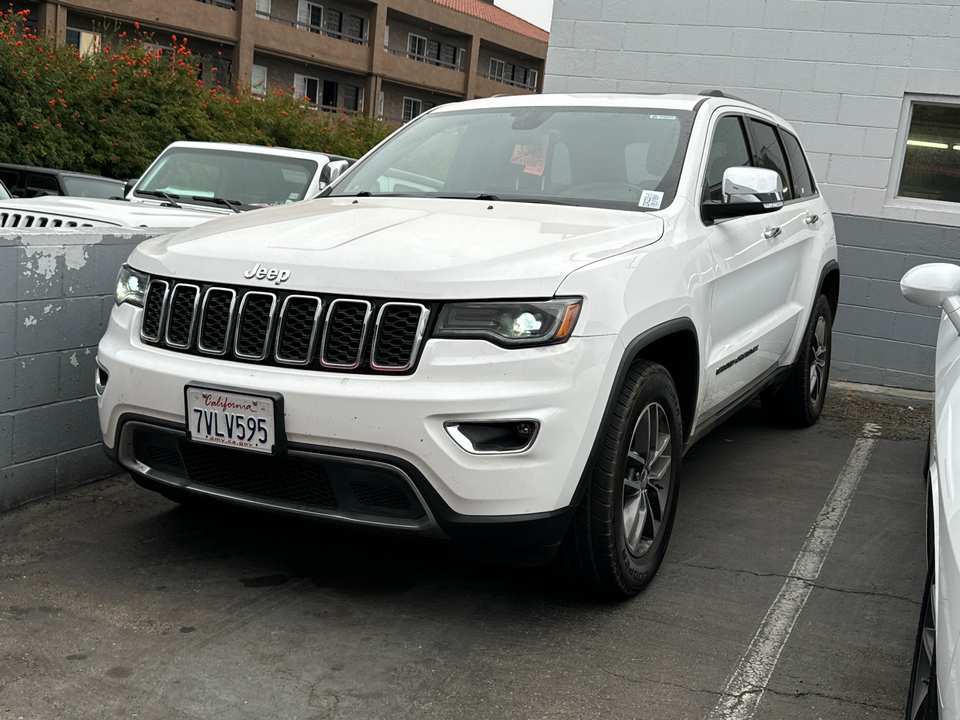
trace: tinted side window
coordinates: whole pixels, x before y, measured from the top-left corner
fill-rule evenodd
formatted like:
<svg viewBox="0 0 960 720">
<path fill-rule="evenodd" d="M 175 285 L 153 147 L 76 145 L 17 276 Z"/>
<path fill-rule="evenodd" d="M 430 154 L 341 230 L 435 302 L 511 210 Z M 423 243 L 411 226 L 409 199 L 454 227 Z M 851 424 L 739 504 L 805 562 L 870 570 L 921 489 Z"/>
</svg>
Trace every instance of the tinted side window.
<svg viewBox="0 0 960 720">
<path fill-rule="evenodd" d="M 717 122 L 710 148 L 706 172 L 703 200 L 721 201 L 723 173 L 728 167 L 750 166 L 752 162 L 741 119 L 736 116 L 724 116 Z"/>
<path fill-rule="evenodd" d="M 59 186 L 55 177 L 33 173 L 27 173 L 26 186 L 24 197 L 30 198 L 51 195 L 62 195 Z"/>
<path fill-rule="evenodd" d="M 775 128 L 768 124 L 751 119 L 750 121 L 757 147 L 756 152 L 759 167 L 770 169 L 778 172 L 782 181 L 783 195 L 784 200 L 789 200 L 793 198 L 790 182 L 790 176 L 788 171 L 784 153 Z"/>
<path fill-rule="evenodd" d="M 794 181 L 794 192 L 796 197 L 807 197 L 815 195 L 817 191 L 815 183 L 798 140 L 788 132 L 780 131 Z"/>
<path fill-rule="evenodd" d="M 4 183 L 11 193 L 16 195 L 23 194 L 19 192 L 19 175 L 16 171 L 10 170 L 0 170 L 0 180 Z"/>
</svg>

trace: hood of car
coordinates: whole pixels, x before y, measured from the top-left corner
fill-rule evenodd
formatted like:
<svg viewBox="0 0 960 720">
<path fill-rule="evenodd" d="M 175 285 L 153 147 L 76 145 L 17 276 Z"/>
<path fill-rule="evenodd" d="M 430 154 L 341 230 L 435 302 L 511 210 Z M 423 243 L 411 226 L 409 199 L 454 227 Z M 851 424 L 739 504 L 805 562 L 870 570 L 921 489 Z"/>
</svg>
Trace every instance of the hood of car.
<svg viewBox="0 0 960 720">
<path fill-rule="evenodd" d="M 138 246 L 129 260 L 135 268 L 149 273 L 201 281 L 279 289 L 428 300 L 504 297 L 550 297 L 567 274 L 593 262 L 655 242 L 663 233 L 663 220 L 650 214 L 568 206 L 493 201 L 374 197 L 366 198 L 326 198 L 224 218 L 196 228 L 150 240 Z"/>
<path fill-rule="evenodd" d="M 39 198 L 0 200 L 0 212 L 28 214 L 35 216 L 29 224 L 22 220 L 15 224 L 8 222 L 3 225 L 8 227 L 50 227 L 53 220 L 98 226 L 181 228 L 190 227 L 224 215 L 220 208 L 208 210 L 191 207 L 177 208 L 144 202 L 59 196 L 48 196 Z M 41 218 L 47 218 L 47 222 L 41 222 Z"/>
</svg>

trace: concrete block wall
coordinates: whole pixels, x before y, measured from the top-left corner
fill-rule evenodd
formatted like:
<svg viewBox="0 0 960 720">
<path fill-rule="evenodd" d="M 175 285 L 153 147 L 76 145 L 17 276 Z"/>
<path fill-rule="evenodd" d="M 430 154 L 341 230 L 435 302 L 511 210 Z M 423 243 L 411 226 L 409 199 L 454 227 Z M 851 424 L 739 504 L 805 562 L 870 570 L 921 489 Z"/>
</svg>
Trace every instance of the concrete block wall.
<svg viewBox="0 0 960 720">
<path fill-rule="evenodd" d="M 161 231 L 96 231 L 85 229 L 64 231 L 25 230 L 0 234 L 0 511 L 118 471 L 101 452 L 94 384 L 96 347 L 111 311 L 117 271 L 135 245 Z"/>
<path fill-rule="evenodd" d="M 950 241 L 960 233 L 960 205 L 941 204 L 936 208 L 896 197 L 889 190 L 894 174 L 893 161 L 906 97 L 921 95 L 960 97 L 960 4 L 953 0 L 679 0 L 666 3 L 649 0 L 555 0 L 544 84 L 544 92 L 610 91 L 696 93 L 713 87 L 748 99 L 786 118 L 797 130 L 823 193 L 837 218 L 842 257 L 844 306 L 837 319 L 838 341 L 834 356 L 834 378 L 926 389 L 932 387 L 932 348 L 936 338 L 934 312 L 918 314 L 928 319 L 914 324 L 906 319 L 919 313 L 897 296 L 898 272 L 925 260 L 958 259 Z"/>
</svg>

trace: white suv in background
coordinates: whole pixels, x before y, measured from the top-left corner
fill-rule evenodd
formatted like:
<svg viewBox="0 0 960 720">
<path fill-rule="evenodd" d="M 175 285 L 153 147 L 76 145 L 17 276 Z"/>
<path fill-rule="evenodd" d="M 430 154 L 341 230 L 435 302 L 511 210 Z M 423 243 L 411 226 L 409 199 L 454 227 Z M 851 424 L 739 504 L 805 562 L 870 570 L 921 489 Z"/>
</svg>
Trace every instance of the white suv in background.
<svg viewBox="0 0 960 720">
<path fill-rule="evenodd" d="M 789 124 L 756 106 L 715 93 L 706 96 L 564 95 L 495 98 L 441 106 L 423 114 L 368 154 L 316 200 L 231 218 L 140 244 L 120 273 L 115 308 L 100 347 L 97 389 L 105 448 L 143 485 L 180 501 L 200 496 L 383 530 L 418 533 L 501 550 L 515 560 L 544 561 L 556 555 L 567 572 L 601 593 L 627 597 L 649 584 L 664 556 L 676 512 L 682 453 L 713 427 L 759 394 L 768 412 L 796 426 L 814 423 L 823 405 L 840 279 L 833 221 Z"/>
</svg>

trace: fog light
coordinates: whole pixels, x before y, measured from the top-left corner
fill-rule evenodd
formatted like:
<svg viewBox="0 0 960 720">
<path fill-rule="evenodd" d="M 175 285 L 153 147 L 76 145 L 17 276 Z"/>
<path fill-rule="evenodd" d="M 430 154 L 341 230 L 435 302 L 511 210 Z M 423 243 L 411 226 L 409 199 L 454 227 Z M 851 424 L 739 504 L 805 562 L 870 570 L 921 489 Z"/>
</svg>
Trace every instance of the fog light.
<svg viewBox="0 0 960 720">
<path fill-rule="evenodd" d="M 103 367 L 98 365 L 95 381 L 95 390 L 97 396 L 102 396 L 108 381 L 109 374 Z"/>
<path fill-rule="evenodd" d="M 449 422 L 444 425 L 452 439 L 464 450 L 473 454 L 512 454 L 524 452 L 530 448 L 538 435 L 540 422 L 536 420 L 508 420 L 506 421 L 470 422 Z"/>
</svg>

